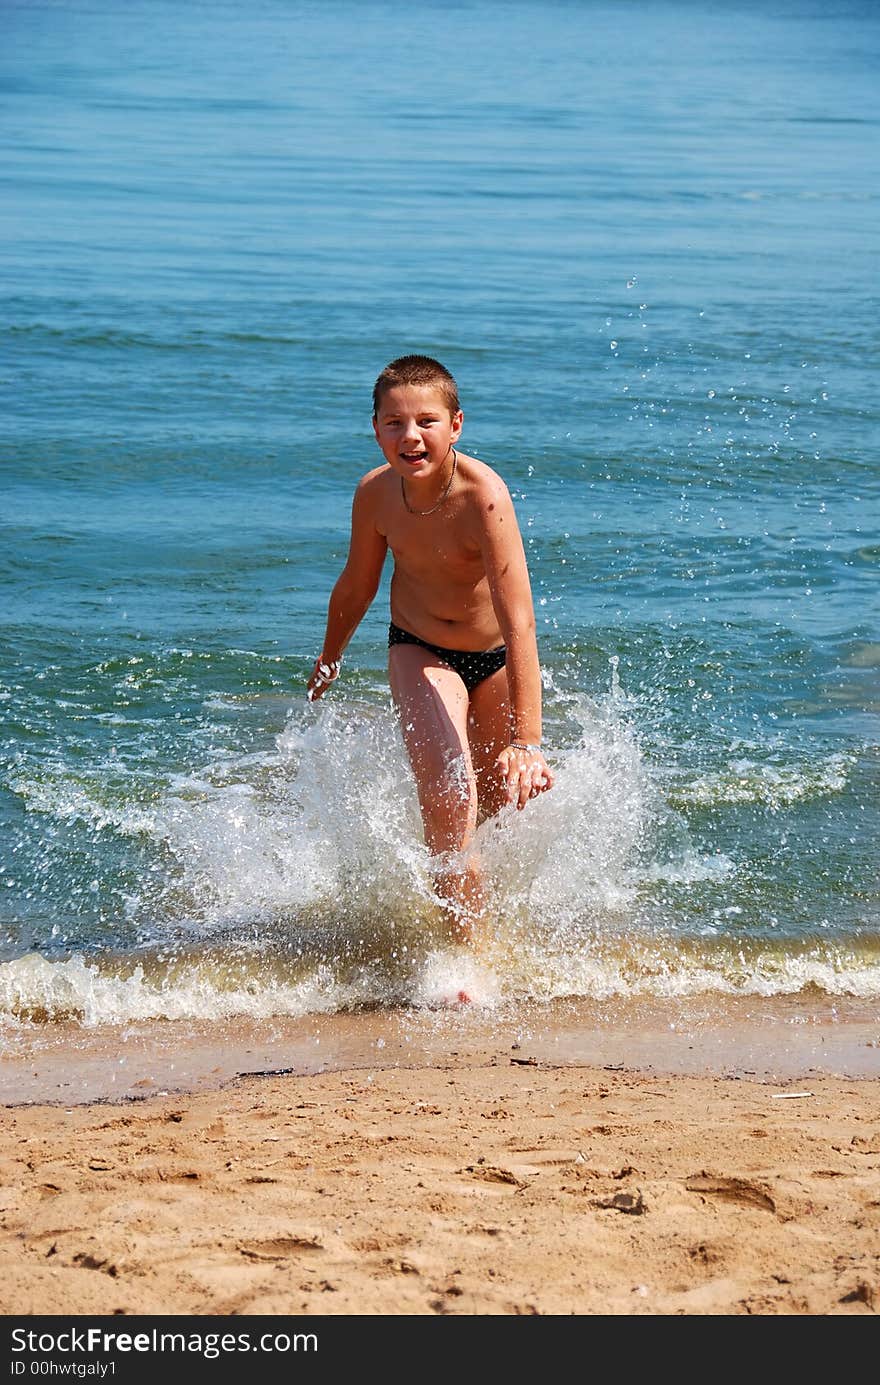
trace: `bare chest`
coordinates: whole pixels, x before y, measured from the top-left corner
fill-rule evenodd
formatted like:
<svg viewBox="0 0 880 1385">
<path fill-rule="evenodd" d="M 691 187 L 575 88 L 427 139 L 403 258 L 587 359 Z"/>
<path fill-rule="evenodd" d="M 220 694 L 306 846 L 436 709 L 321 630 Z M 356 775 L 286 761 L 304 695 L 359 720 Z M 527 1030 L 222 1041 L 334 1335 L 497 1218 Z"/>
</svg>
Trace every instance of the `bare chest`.
<svg viewBox="0 0 880 1385">
<path fill-rule="evenodd" d="M 397 569 L 427 577 L 469 581 L 479 580 L 484 569 L 479 545 L 470 530 L 466 514 L 461 506 L 450 506 L 444 515 L 412 515 L 401 506 L 388 518 L 386 538 L 393 555 Z"/>
</svg>

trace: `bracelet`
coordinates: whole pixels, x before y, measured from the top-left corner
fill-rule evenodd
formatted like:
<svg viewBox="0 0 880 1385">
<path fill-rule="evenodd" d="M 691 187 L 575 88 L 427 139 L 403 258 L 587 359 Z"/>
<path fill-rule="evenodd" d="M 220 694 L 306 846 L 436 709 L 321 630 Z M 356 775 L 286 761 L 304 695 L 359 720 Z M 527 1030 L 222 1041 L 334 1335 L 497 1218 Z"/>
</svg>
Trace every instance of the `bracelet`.
<svg viewBox="0 0 880 1385">
<path fill-rule="evenodd" d="M 515 748 L 530 752 L 541 752 L 541 745 L 533 743 L 526 743 L 515 740 L 509 744 L 511 748 Z"/>
</svg>

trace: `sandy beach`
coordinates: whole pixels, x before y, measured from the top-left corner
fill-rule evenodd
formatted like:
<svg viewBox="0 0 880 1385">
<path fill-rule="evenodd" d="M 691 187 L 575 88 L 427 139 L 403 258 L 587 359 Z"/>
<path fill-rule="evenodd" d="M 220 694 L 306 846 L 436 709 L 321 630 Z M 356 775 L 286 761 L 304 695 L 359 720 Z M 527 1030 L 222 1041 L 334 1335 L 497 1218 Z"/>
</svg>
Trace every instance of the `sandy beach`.
<svg viewBox="0 0 880 1385">
<path fill-rule="evenodd" d="M 259 1065 L 295 1048 L 291 1034 L 225 1036 L 239 1072 L 209 1061 L 191 1034 L 187 1091 L 153 1090 L 137 1068 L 157 1061 L 147 1033 L 129 1040 L 137 1099 L 88 1099 L 109 1074 L 98 1044 L 77 1058 L 90 1076 L 75 1105 L 42 1099 L 4 1106 L 1 1122 L 0 1310 L 6 1315 L 162 1314 L 183 1315 L 829 1314 L 877 1312 L 880 1301 L 880 1089 L 876 1080 L 877 1035 L 869 1020 L 849 1030 L 849 1049 L 829 1050 L 826 1040 L 840 1025 L 775 1025 L 714 1031 L 695 1018 L 671 1043 L 643 1028 L 639 1065 L 584 1060 L 592 1033 L 556 1012 L 545 1028 L 462 1021 L 396 1020 L 374 1015 L 335 1022 L 338 1065 L 323 1071 L 273 1071 Z M 3 1064 L 7 1079 L 49 1071 L 33 1052 Z M 602 1044 L 617 1060 L 623 1031 L 608 1025 Z"/>
</svg>

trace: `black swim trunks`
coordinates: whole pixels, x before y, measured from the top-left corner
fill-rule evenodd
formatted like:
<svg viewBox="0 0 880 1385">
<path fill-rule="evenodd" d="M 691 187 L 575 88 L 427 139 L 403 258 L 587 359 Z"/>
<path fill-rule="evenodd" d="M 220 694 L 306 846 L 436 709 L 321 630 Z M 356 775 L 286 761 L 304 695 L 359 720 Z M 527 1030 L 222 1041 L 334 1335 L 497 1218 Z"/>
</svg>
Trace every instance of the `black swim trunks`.
<svg viewBox="0 0 880 1385">
<path fill-rule="evenodd" d="M 410 644 L 423 647 L 440 658 L 461 677 L 469 694 L 486 678 L 506 664 L 506 646 L 502 645 L 486 651 L 461 651 L 449 649 L 429 643 L 391 622 L 389 626 L 389 648 L 399 644 Z"/>
</svg>

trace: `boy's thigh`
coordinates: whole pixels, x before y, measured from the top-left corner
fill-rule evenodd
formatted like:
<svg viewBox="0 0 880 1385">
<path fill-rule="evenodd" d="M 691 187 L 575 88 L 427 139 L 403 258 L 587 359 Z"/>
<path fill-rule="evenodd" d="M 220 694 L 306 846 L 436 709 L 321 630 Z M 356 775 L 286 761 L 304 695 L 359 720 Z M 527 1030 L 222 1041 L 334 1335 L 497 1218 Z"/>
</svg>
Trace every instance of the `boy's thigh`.
<svg viewBox="0 0 880 1385">
<path fill-rule="evenodd" d="M 470 779 L 472 771 L 468 739 L 468 694 L 461 677 L 445 665 L 430 651 L 419 645 L 394 645 L 389 652 L 389 677 L 405 743 L 417 777 L 429 776 L 436 781 L 464 769 Z"/>
<path fill-rule="evenodd" d="M 498 755 L 510 742 L 513 735 L 506 668 L 502 667 L 477 685 L 471 693 L 468 723 L 468 733 L 473 765 L 479 788 L 482 811 L 490 813 L 497 812 L 506 800 L 505 784 L 495 765 Z"/>
</svg>

